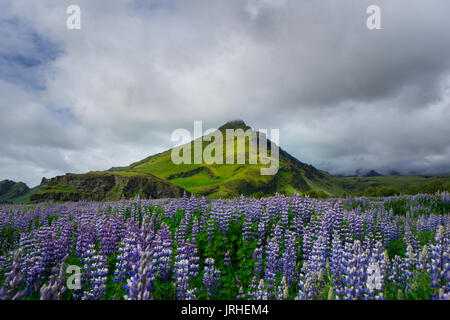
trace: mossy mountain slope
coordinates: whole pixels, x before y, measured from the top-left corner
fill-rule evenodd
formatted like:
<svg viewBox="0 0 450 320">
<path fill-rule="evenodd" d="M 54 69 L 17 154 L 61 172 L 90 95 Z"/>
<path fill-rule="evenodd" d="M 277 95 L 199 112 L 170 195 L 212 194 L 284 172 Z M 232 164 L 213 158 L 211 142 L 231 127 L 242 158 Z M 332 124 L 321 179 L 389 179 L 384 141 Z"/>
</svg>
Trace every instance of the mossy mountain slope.
<svg viewBox="0 0 450 320">
<path fill-rule="evenodd" d="M 450 175 L 430 176 L 387 176 L 365 177 L 333 177 L 328 173 L 301 162 L 281 148 L 279 150 L 279 171 L 274 175 L 261 175 L 261 169 L 270 165 L 262 165 L 260 155 L 257 155 L 257 164 L 248 164 L 251 152 L 248 138 L 245 143 L 245 164 L 194 164 L 194 154 L 191 154 L 191 164 L 174 164 L 171 157 L 172 149 L 146 158 L 127 167 L 117 167 L 104 171 L 81 174 L 68 174 L 48 180 L 44 179 L 40 186 L 30 189 L 24 184 L 5 180 L 0 183 L 0 202 L 55 201 L 77 201 L 81 200 L 112 201 L 124 198 L 129 199 L 138 196 L 142 198 L 152 198 L 179 197 L 186 193 L 213 198 L 224 197 L 235 197 L 241 195 L 260 197 L 280 193 L 290 195 L 294 193 L 308 193 L 314 191 L 322 191 L 321 195 L 336 196 L 361 194 L 368 187 L 394 187 L 400 192 L 408 192 L 413 187 L 420 188 L 434 181 L 450 184 Z M 230 121 L 218 129 L 224 136 L 227 129 L 240 129 L 244 130 L 252 129 L 242 121 Z M 264 157 L 272 160 L 271 140 L 267 144 L 268 155 Z M 201 150 L 204 151 L 214 140 L 202 141 Z M 194 141 L 183 146 L 187 150 L 194 150 Z M 256 143 L 258 146 L 260 135 L 257 131 L 253 131 L 256 137 Z M 236 160 L 238 152 L 236 141 L 233 146 Z M 226 149 L 225 138 L 223 144 L 224 154 Z M 226 154 L 222 160 L 226 163 Z"/>
<path fill-rule="evenodd" d="M 102 201 L 106 200 L 111 201 L 120 200 L 121 198 L 130 199 L 138 196 L 142 198 L 172 198 L 181 196 L 187 191 L 182 188 L 170 182 L 150 174 L 139 172 L 128 172 L 127 171 L 114 173 L 108 172 L 91 172 L 84 174 L 69 174 L 51 179 L 46 184 L 39 187 L 39 191 L 30 196 L 30 200 L 37 202 L 52 200 L 55 201 L 78 201 L 82 200 L 97 201 Z"/>
<path fill-rule="evenodd" d="M 172 149 L 146 158 L 127 167 L 111 168 L 108 172 L 121 172 L 125 171 L 132 172 L 149 173 L 171 182 L 199 196 L 216 197 L 234 197 L 242 194 L 247 195 L 262 196 L 277 193 L 292 194 L 296 192 L 304 192 L 312 190 L 322 190 L 331 194 L 333 186 L 333 179 L 328 173 L 318 170 L 312 166 L 302 163 L 280 148 L 279 153 L 279 171 L 274 175 L 261 175 L 261 169 L 270 165 L 261 165 L 259 155 L 257 164 L 249 164 L 249 140 L 246 138 L 245 149 L 245 164 L 224 164 L 194 164 L 194 152 L 191 152 L 191 164 L 174 164 L 171 158 Z M 226 143 L 225 134 L 227 129 L 239 129 L 246 130 L 251 128 L 242 121 L 238 120 L 226 123 L 218 129 L 223 135 L 223 149 L 224 157 L 222 163 L 226 163 Z M 202 142 L 202 151 L 215 140 L 213 138 Z M 271 141 L 267 140 L 268 158 L 271 158 Z M 194 150 L 194 141 L 185 145 L 186 149 Z M 235 158 L 236 161 L 238 150 L 236 140 L 234 144 Z M 260 133 L 253 131 L 258 139 Z"/>
<path fill-rule="evenodd" d="M 16 182 L 8 180 L 2 180 L 4 181 L 0 181 L 0 202 L 8 202 L 13 199 L 17 197 L 23 196 L 25 194 L 30 190 L 28 186 L 25 183 L 21 182 Z"/>
</svg>

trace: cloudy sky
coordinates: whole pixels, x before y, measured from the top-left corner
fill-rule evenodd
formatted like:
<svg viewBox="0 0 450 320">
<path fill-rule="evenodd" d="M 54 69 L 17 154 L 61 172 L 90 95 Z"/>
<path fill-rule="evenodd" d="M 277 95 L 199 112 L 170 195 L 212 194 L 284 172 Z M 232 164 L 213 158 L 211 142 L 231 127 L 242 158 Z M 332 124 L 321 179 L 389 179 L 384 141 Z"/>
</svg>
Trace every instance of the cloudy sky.
<svg viewBox="0 0 450 320">
<path fill-rule="evenodd" d="M 404 173 L 450 173 L 450 2 L 446 0 L 216 0 L 94 0 L 1 0 L 0 8 L 0 178 L 26 182 L 31 186 L 37 185 L 43 176 L 50 177 L 68 172 L 83 172 L 125 165 L 171 147 L 170 134 L 177 128 L 193 129 L 193 120 L 203 120 L 205 129 L 217 127 L 230 120 L 241 118 L 254 128 L 280 128 L 280 146 L 301 160 L 335 174 L 349 174 L 358 169 L 374 169 L 384 173 L 394 170 Z M 368 30 L 366 9 L 371 4 L 380 5 L 382 30 Z M 81 30 L 68 30 L 66 8 L 73 3 L 81 7 Z"/>
</svg>

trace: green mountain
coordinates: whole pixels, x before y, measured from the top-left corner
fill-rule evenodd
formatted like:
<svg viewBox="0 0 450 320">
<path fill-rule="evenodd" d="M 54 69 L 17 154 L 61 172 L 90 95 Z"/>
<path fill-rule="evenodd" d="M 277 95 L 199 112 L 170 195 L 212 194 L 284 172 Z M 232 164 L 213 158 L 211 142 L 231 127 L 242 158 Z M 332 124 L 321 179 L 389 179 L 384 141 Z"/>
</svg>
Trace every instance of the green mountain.
<svg viewBox="0 0 450 320">
<path fill-rule="evenodd" d="M 184 193 L 210 197 L 233 197 L 243 195 L 263 196 L 278 193 L 292 194 L 296 192 L 305 192 L 313 190 L 322 190 L 331 196 L 333 187 L 333 178 L 327 173 L 299 161 L 280 148 L 279 153 L 279 171 L 274 175 L 261 175 L 261 168 L 271 166 L 259 164 L 261 159 L 257 156 L 258 164 L 231 164 L 223 165 L 219 164 L 173 164 L 171 157 L 172 149 L 149 157 L 126 167 L 114 168 L 105 171 L 82 174 L 68 174 L 51 179 L 36 189 L 28 198 L 32 201 L 41 201 L 52 200 L 56 201 L 101 200 L 118 200 L 122 198 L 133 198 L 137 196 L 148 198 L 179 197 Z M 233 121 L 227 123 L 218 129 L 221 133 L 225 133 L 227 129 L 251 129 L 242 121 Z M 248 138 L 245 143 L 245 155 L 247 163 L 251 154 Z M 269 160 L 272 154 L 270 140 L 267 144 Z M 183 146 L 189 149 L 194 150 L 194 141 Z M 211 142 L 202 141 L 202 152 Z M 237 160 L 238 146 L 235 140 L 234 148 Z M 252 130 L 256 137 L 258 144 L 260 134 Z M 226 142 L 224 137 L 223 146 L 224 153 L 226 149 Z M 192 152 L 191 159 L 193 163 L 194 156 Z M 223 162 L 227 160 L 224 154 Z"/>
<path fill-rule="evenodd" d="M 266 159 L 273 160 L 270 140 L 267 141 L 267 157 L 261 157 L 250 148 L 249 138 L 245 140 L 245 149 L 239 151 L 237 141 L 234 142 L 235 163 L 239 155 L 244 157 L 247 164 L 194 164 L 194 149 L 197 141 L 202 153 L 210 148 L 214 138 L 207 136 L 208 142 L 203 137 L 179 147 L 184 150 L 180 155 L 184 157 L 184 152 L 190 152 L 190 164 L 175 164 L 171 159 L 172 149 L 149 157 L 125 167 L 116 167 L 105 171 L 91 172 L 83 174 L 68 174 L 48 180 L 44 178 L 41 185 L 30 190 L 22 183 L 2 182 L 0 189 L 0 201 L 19 202 L 38 202 L 51 200 L 58 201 L 77 201 L 81 200 L 110 201 L 139 197 L 148 198 L 180 197 L 185 193 L 214 198 L 235 197 L 241 195 L 260 197 L 278 193 L 290 195 L 296 193 L 322 197 L 364 194 L 369 195 L 387 195 L 401 193 L 415 194 L 421 192 L 433 193 L 450 187 L 450 175 L 432 176 L 398 176 L 342 177 L 334 177 L 327 173 L 299 161 L 284 150 L 279 147 L 279 171 L 274 175 L 261 175 L 261 169 L 271 166 L 261 164 L 261 160 Z M 240 130 L 252 129 L 239 119 L 227 123 L 217 130 L 225 136 L 227 129 Z M 253 142 L 259 145 L 260 133 L 251 130 Z M 250 157 L 256 155 L 257 164 L 248 164 Z M 223 141 L 222 148 L 226 152 L 226 141 Z M 226 163 L 226 154 L 221 160 Z"/>
<path fill-rule="evenodd" d="M 138 196 L 142 198 L 150 198 L 181 197 L 187 191 L 177 185 L 148 173 L 140 172 L 129 172 L 125 171 L 117 172 L 91 172 L 84 174 L 68 174 L 50 179 L 47 183 L 38 187 L 34 194 L 30 195 L 30 201 L 39 202 L 51 200 L 56 201 L 78 201 L 82 200 L 99 201 L 114 201 L 123 198 L 130 199 Z"/>
<path fill-rule="evenodd" d="M 22 196 L 28 193 L 30 189 L 29 188 L 25 183 L 21 182 L 16 182 L 8 180 L 2 180 L 4 181 L 0 181 L 0 203 L 3 202 L 9 202 L 15 198 Z"/>
<path fill-rule="evenodd" d="M 374 189 L 381 189 L 381 194 L 383 194 L 383 188 L 390 188 L 393 192 L 389 193 L 398 193 L 409 194 L 426 193 L 431 194 L 436 192 L 445 190 L 450 191 L 450 175 L 446 174 L 441 175 L 400 175 L 382 176 L 360 177 L 347 177 L 335 178 L 335 184 L 337 189 L 342 191 L 341 193 L 337 193 L 338 196 L 344 193 L 352 195 L 363 194 L 367 196 L 375 196 Z"/>
<path fill-rule="evenodd" d="M 245 164 L 194 164 L 194 152 L 191 152 L 191 164 L 174 165 L 171 158 L 172 149 L 146 158 L 127 167 L 111 168 L 108 172 L 129 172 L 150 173 L 169 181 L 199 196 L 216 197 L 233 197 L 241 195 L 249 195 L 260 196 L 278 193 L 292 194 L 314 190 L 322 190 L 330 194 L 333 188 L 333 178 L 327 173 L 299 161 L 282 149 L 279 149 L 279 171 L 274 175 L 261 175 L 261 168 L 266 168 L 271 165 L 262 165 L 258 155 L 258 164 L 248 164 L 250 155 L 249 140 L 246 138 L 245 149 Z M 244 130 L 251 129 L 242 120 L 228 122 L 218 129 L 225 136 L 227 129 L 240 129 Z M 267 144 L 268 156 L 271 157 L 271 142 L 268 138 Z M 189 144 L 182 146 L 194 151 L 194 141 Z M 211 142 L 203 140 L 202 147 L 202 152 Z M 225 154 L 226 142 L 224 137 L 223 145 L 224 158 L 222 163 L 226 162 Z M 234 142 L 235 160 L 238 154 L 237 141 Z M 257 138 L 259 143 L 259 132 L 253 131 Z"/>
</svg>

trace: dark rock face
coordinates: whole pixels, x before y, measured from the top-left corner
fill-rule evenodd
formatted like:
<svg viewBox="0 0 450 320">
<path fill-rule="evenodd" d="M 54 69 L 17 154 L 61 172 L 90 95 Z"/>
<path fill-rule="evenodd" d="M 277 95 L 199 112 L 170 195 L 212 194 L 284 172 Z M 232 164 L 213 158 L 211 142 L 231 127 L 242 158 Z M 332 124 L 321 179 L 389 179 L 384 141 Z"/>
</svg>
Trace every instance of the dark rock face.
<svg viewBox="0 0 450 320">
<path fill-rule="evenodd" d="M 182 178 L 194 176 L 194 175 L 203 171 L 206 172 L 209 177 L 214 178 L 218 178 L 209 168 L 202 166 L 189 171 L 187 171 L 175 174 L 169 176 L 167 179 L 170 180 L 178 178 Z"/>
<path fill-rule="evenodd" d="M 172 198 L 181 197 L 185 191 L 185 190 L 178 186 L 168 183 L 164 181 L 158 181 L 154 179 L 149 179 L 145 177 L 131 177 L 126 183 L 123 189 L 123 195 L 127 198 L 131 198 L 138 194 L 145 198 Z"/>
<path fill-rule="evenodd" d="M 382 176 L 381 174 L 373 170 L 371 170 L 365 174 L 364 177 L 373 177 Z"/>
<path fill-rule="evenodd" d="M 151 175 L 146 174 L 126 175 L 106 173 L 87 173 L 89 174 L 59 176 L 52 179 L 37 193 L 31 196 L 31 200 L 37 202 L 53 200 L 54 201 L 78 201 L 82 200 L 93 201 L 118 200 L 123 197 L 127 199 L 135 198 L 137 196 L 144 199 L 157 198 L 172 198 L 181 197 L 185 191 L 180 187 Z"/>
<path fill-rule="evenodd" d="M 0 182 L 0 195 L 6 194 L 5 193 L 9 190 L 10 190 L 15 183 L 15 182 L 8 180 L 4 180 Z"/>
<path fill-rule="evenodd" d="M 2 180 L 4 181 L 0 181 L 0 200 L 8 200 L 12 199 L 16 197 L 19 197 L 25 194 L 30 190 L 29 188 L 25 183 L 21 182 L 16 182 L 8 180 Z"/>
<path fill-rule="evenodd" d="M 248 129 L 252 129 L 242 120 L 233 120 L 226 123 L 220 127 L 219 128 L 218 130 L 223 131 L 224 131 L 227 129 L 235 129 L 233 130 L 240 129 L 246 130 Z"/>
</svg>

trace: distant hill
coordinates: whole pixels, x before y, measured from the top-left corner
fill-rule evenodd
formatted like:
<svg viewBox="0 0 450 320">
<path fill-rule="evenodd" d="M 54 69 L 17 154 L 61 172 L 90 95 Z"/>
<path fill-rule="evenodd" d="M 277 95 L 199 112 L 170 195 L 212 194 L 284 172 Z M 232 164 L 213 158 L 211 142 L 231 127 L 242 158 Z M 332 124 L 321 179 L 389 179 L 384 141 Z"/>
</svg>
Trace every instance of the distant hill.
<svg viewBox="0 0 450 320">
<path fill-rule="evenodd" d="M 318 189 L 331 194 L 332 186 L 332 177 L 326 172 L 317 169 L 310 165 L 301 162 L 280 148 L 279 153 L 279 170 L 277 174 L 272 176 L 264 176 L 260 174 L 260 169 L 268 165 L 257 164 L 215 164 L 211 165 L 203 164 L 185 164 L 175 165 L 171 160 L 171 149 L 159 154 L 148 157 L 127 167 L 117 168 L 110 168 L 110 172 L 132 171 L 137 172 L 150 173 L 167 180 L 199 196 L 216 197 L 233 197 L 243 195 L 263 196 L 278 193 L 292 194 L 296 192 L 305 192 Z M 239 129 L 246 130 L 251 128 L 240 119 L 223 124 L 219 129 L 224 135 L 227 129 Z M 245 154 L 248 163 L 249 153 L 249 144 L 247 140 Z M 195 142 L 185 145 L 192 150 Z M 203 141 L 203 150 L 210 142 Z M 268 140 L 268 151 L 272 142 Z M 254 130 L 258 139 L 259 134 Z M 225 153 L 225 140 L 223 149 Z M 235 143 L 235 151 L 237 150 Z"/>
<path fill-rule="evenodd" d="M 84 174 L 68 174 L 50 179 L 43 185 L 39 186 L 35 193 L 30 196 L 31 201 L 39 202 L 48 200 L 59 201 L 78 201 L 82 200 L 101 201 L 107 200 L 111 201 L 118 200 L 122 198 L 130 199 L 138 196 L 142 198 L 170 198 L 182 196 L 185 192 L 189 194 L 186 190 L 168 181 L 159 178 L 153 175 L 139 172 L 123 172 L 91 172 Z"/>
<path fill-rule="evenodd" d="M 371 170 L 365 174 L 364 173 L 364 177 L 373 177 L 382 176 L 381 174 L 373 170 Z"/>
<path fill-rule="evenodd" d="M 279 170 L 277 174 L 272 176 L 264 176 L 260 174 L 260 169 L 267 166 L 260 164 L 231 164 L 224 165 L 216 164 L 212 165 L 202 164 L 173 164 L 171 157 L 172 149 L 159 154 L 153 155 L 126 167 L 113 168 L 100 172 L 92 172 L 84 174 L 69 174 L 51 179 L 34 194 L 29 198 L 33 201 L 56 200 L 60 201 L 95 200 L 117 200 L 122 197 L 129 198 L 137 196 L 145 198 L 178 197 L 185 192 L 208 197 L 233 197 L 241 195 L 265 196 L 277 193 L 293 194 L 295 192 L 305 192 L 313 190 L 323 190 L 327 195 L 332 195 L 333 179 L 328 173 L 301 162 L 280 148 L 279 153 Z M 242 120 L 229 122 L 217 129 L 224 133 L 228 129 L 251 129 Z M 245 153 L 248 160 L 249 154 L 249 144 L 247 140 Z M 211 142 L 203 141 L 202 150 Z M 193 149 L 193 140 L 187 147 Z M 271 142 L 268 141 L 269 158 Z M 258 139 L 260 134 L 255 132 Z"/>
<path fill-rule="evenodd" d="M 414 194 L 424 192 L 429 188 L 425 187 L 431 183 L 438 183 L 448 187 L 450 186 L 450 175 L 446 174 L 441 175 L 405 175 L 365 177 L 347 177 L 335 178 L 336 187 L 344 192 L 344 193 L 353 195 L 364 192 L 367 188 L 392 187 L 402 193 Z"/>
<path fill-rule="evenodd" d="M 16 182 L 8 180 L 2 180 L 4 181 L 0 181 L 0 202 L 8 202 L 14 199 L 15 198 L 22 196 L 29 192 L 29 188 L 25 183 L 21 182 Z"/>
<path fill-rule="evenodd" d="M 333 177 L 328 173 L 300 161 L 284 150 L 279 148 L 279 171 L 274 175 L 261 175 L 260 170 L 269 165 L 254 164 L 193 164 L 193 155 L 191 155 L 191 164 L 173 164 L 171 157 L 172 149 L 149 157 L 125 167 L 116 167 L 105 171 L 91 172 L 83 174 L 68 174 L 50 179 L 43 179 L 41 185 L 30 190 L 23 184 L 12 188 L 11 182 L 5 183 L 5 195 L 13 202 L 25 202 L 29 200 L 36 202 L 52 200 L 57 201 L 77 201 L 81 200 L 112 201 L 124 198 L 128 199 L 137 197 L 152 198 L 181 197 L 184 193 L 213 198 L 229 198 L 241 195 L 260 197 L 278 193 L 290 195 L 296 193 L 314 196 L 337 196 L 362 194 L 367 188 L 392 187 L 402 193 L 417 190 L 433 181 L 437 181 L 445 185 L 450 183 L 450 175 L 430 176 L 384 176 L 373 170 L 364 173 L 357 169 L 358 176 L 350 177 Z M 252 129 L 240 119 L 223 124 L 218 130 L 223 133 L 228 129 L 240 129 L 244 130 Z M 245 155 L 247 163 L 251 152 L 247 141 L 245 147 Z M 187 149 L 194 150 L 194 140 L 183 146 Z M 212 142 L 202 140 L 202 152 Z M 269 152 L 268 157 L 271 158 L 271 141 L 268 141 L 267 148 Z M 258 143 L 259 133 L 254 131 Z M 225 140 L 222 150 L 226 150 Z M 235 154 L 238 149 L 235 142 Z"/>
</svg>

